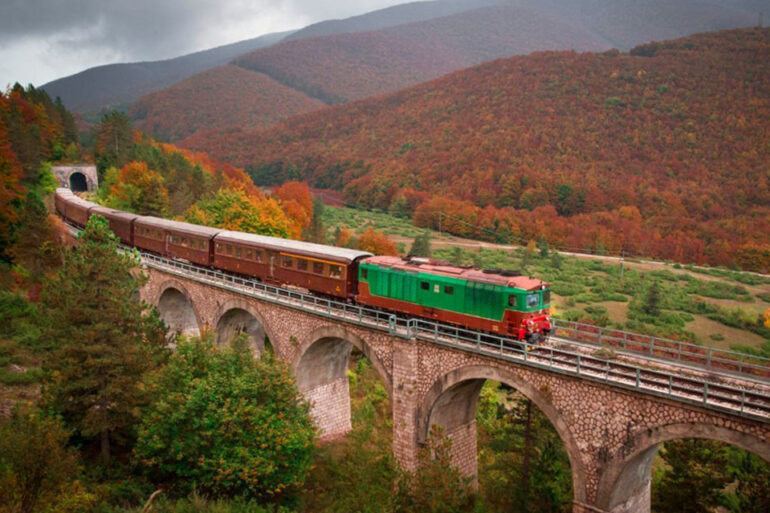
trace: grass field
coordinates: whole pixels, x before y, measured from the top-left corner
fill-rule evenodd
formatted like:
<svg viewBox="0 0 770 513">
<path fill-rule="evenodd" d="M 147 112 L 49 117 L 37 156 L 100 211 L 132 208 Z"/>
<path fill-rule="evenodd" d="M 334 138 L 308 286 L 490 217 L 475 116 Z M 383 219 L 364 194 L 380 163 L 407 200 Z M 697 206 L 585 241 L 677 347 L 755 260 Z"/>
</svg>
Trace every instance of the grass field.
<svg viewBox="0 0 770 513">
<path fill-rule="evenodd" d="M 737 349 L 770 355 L 770 329 L 764 326 L 762 316 L 770 306 L 770 277 L 726 269 L 707 268 L 663 262 L 621 260 L 616 257 L 557 254 L 544 247 L 526 248 L 462 239 L 430 230 L 432 256 L 459 264 L 518 270 L 551 282 L 554 294 L 554 314 L 559 317 L 680 339 L 714 347 Z M 411 220 L 380 212 L 371 212 L 341 207 L 326 207 L 323 218 L 331 239 L 336 227 L 346 227 L 357 235 L 370 226 L 381 231 L 398 244 L 401 252 L 407 252 L 415 236 L 426 231 L 413 225 Z M 658 313 L 653 315 L 646 312 L 653 283 L 659 288 Z"/>
</svg>

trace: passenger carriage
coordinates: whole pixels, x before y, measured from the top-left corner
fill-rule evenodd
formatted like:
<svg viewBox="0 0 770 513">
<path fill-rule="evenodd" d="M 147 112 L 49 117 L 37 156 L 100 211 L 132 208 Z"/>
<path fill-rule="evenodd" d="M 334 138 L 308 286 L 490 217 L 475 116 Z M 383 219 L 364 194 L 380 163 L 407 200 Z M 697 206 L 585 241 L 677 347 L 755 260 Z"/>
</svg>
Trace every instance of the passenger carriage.
<svg viewBox="0 0 770 513">
<path fill-rule="evenodd" d="M 347 299 L 355 295 L 357 282 L 358 262 L 372 253 L 311 243 L 230 231 L 222 231 L 215 237 L 214 266 L 224 270 L 256 277 L 263 281 L 279 285 L 288 285 L 330 296 Z"/>
</svg>

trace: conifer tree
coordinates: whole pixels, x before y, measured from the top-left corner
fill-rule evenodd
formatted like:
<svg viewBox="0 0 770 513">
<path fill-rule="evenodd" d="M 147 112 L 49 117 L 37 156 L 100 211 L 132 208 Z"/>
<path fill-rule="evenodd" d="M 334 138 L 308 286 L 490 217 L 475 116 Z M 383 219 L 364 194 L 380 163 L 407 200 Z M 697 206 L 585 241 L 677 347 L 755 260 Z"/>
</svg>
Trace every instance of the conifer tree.
<svg viewBox="0 0 770 513">
<path fill-rule="evenodd" d="M 411 248 L 409 252 L 409 256 L 420 257 L 431 257 L 430 235 L 427 231 L 422 233 L 417 235 L 413 240 Z"/>
<path fill-rule="evenodd" d="M 135 272 L 139 264 L 138 255 L 117 252 L 118 240 L 109 230 L 106 220 L 99 216 L 92 216 L 75 247 L 65 252 L 62 267 L 45 284 L 42 299 L 43 309 L 49 321 L 50 357 L 43 363 L 49 377 L 45 387 L 44 398 L 48 408 L 60 414 L 65 422 L 80 436 L 88 440 L 99 440 L 102 462 L 109 463 L 111 442 L 123 439 L 136 420 L 137 410 L 146 398 L 140 384 L 145 373 L 159 365 L 165 354 L 165 327 L 155 312 L 144 313 L 148 306 L 137 300 L 139 289 L 146 277 Z"/>
</svg>

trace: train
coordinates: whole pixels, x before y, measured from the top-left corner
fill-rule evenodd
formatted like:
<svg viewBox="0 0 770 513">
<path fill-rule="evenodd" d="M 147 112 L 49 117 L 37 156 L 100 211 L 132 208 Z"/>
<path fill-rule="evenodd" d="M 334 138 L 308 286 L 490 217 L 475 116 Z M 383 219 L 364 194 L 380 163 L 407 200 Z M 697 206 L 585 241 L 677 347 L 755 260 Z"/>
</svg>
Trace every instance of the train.
<svg viewBox="0 0 770 513">
<path fill-rule="evenodd" d="M 58 188 L 54 195 L 55 212 L 71 225 L 82 228 L 93 214 L 106 218 L 110 228 L 124 245 L 161 256 L 249 277 L 262 282 L 412 317 L 419 317 L 537 344 L 547 338 L 553 327 L 550 311 L 551 290 L 548 282 L 513 271 L 498 269 L 479 269 L 468 266 L 457 266 L 445 261 L 427 258 L 378 256 L 363 251 L 208 227 L 150 216 L 144 216 L 109 208 L 84 200 L 65 188 Z"/>
</svg>

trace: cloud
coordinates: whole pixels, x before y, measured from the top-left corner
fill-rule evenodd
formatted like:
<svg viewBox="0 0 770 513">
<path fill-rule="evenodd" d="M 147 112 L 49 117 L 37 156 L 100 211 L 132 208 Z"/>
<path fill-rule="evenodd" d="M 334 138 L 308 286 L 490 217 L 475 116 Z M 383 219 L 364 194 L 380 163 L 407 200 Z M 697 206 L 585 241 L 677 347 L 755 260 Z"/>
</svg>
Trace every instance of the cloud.
<svg viewBox="0 0 770 513">
<path fill-rule="evenodd" d="M 258 36 L 267 33 L 298 28 L 320 20 L 346 17 L 401 3 L 405 0 L 340 0 L 333 2 L 320 2 L 314 0 L 2 0 L 0 10 L 0 86 L 16 80 L 38 84 L 97 65 L 113 62 L 162 59 Z"/>
</svg>

